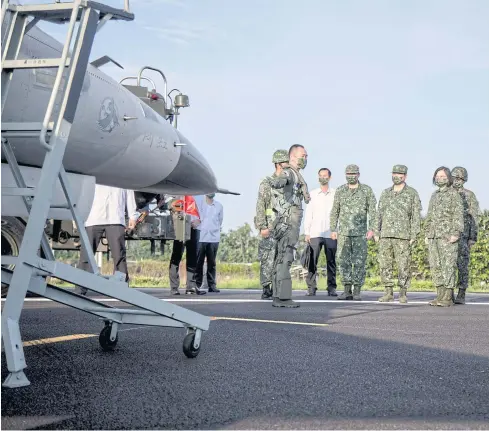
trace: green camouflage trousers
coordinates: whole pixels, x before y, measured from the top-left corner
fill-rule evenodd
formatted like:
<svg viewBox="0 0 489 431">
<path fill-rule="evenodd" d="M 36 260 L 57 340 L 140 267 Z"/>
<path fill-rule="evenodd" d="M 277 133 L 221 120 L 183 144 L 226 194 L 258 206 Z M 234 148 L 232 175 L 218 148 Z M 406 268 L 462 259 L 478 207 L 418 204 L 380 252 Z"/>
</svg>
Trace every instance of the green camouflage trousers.
<svg viewBox="0 0 489 431">
<path fill-rule="evenodd" d="M 294 258 L 294 254 L 299 240 L 300 228 L 303 213 L 302 209 L 296 207 L 292 207 L 289 214 L 288 222 L 288 228 L 281 238 L 277 240 L 277 249 L 274 267 L 273 282 L 273 296 L 283 300 L 287 300 L 292 298 L 292 281 L 290 273 L 290 269 Z"/>
<path fill-rule="evenodd" d="M 462 238 L 459 240 L 458 253 L 457 263 L 458 271 L 458 287 L 461 289 L 467 289 L 469 282 L 469 272 L 470 254 L 470 250 L 467 238 Z"/>
<path fill-rule="evenodd" d="M 431 270 L 433 282 L 436 288 L 443 286 L 451 289 L 455 288 L 456 282 L 457 259 L 459 246 L 457 242 L 453 243 L 449 243 L 447 239 L 429 239 L 428 249 L 429 251 L 429 262 Z"/>
<path fill-rule="evenodd" d="M 338 233 L 337 254 L 336 252 L 337 261 L 343 285 L 353 285 L 358 287 L 362 287 L 365 281 L 366 271 L 367 249 L 367 241 L 365 236 L 345 236 Z"/>
<path fill-rule="evenodd" d="M 405 239 L 391 238 L 381 238 L 379 242 L 379 254 L 378 258 L 382 283 L 386 287 L 394 287 L 394 266 L 396 263 L 398 270 L 398 280 L 399 288 L 409 288 L 411 279 L 411 252 L 410 241 Z"/>
<path fill-rule="evenodd" d="M 272 282 L 274 263 L 276 251 L 276 241 L 270 236 L 266 238 L 262 238 L 259 244 L 258 251 L 258 259 L 260 263 L 260 282 L 262 287 L 269 286 Z"/>
</svg>

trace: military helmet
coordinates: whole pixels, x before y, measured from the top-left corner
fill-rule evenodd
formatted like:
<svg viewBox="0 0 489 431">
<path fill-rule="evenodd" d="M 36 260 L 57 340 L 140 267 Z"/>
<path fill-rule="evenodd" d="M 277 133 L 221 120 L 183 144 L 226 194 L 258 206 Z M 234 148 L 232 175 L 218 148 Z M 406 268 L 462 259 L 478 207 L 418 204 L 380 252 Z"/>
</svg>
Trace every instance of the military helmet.
<svg viewBox="0 0 489 431">
<path fill-rule="evenodd" d="M 462 167 L 458 166 L 454 168 L 453 168 L 451 172 L 451 175 L 454 177 L 462 179 L 466 182 L 468 179 L 468 174 L 466 169 Z"/>
<path fill-rule="evenodd" d="M 347 174 L 358 174 L 359 172 L 359 168 L 358 166 L 354 164 L 351 164 L 346 167 L 345 172 Z"/>
<path fill-rule="evenodd" d="M 402 174 L 406 175 L 408 170 L 407 166 L 403 165 L 394 165 L 392 171 L 392 173 Z"/>
<path fill-rule="evenodd" d="M 288 151 L 286 150 L 278 150 L 274 152 L 272 160 L 273 163 L 278 163 L 289 162 L 289 158 Z"/>
</svg>

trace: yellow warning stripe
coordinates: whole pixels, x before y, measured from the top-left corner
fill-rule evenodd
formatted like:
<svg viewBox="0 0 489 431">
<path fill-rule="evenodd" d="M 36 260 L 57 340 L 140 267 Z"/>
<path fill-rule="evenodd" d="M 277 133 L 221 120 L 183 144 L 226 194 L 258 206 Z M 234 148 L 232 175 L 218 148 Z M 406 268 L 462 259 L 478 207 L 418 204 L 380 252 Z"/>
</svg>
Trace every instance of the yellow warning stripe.
<svg viewBox="0 0 489 431">
<path fill-rule="evenodd" d="M 96 334 L 74 334 L 72 335 L 62 336 L 58 337 L 41 339 L 23 342 L 23 347 L 38 345 L 48 344 L 60 342 L 67 341 L 82 339 L 96 337 Z"/>
<path fill-rule="evenodd" d="M 211 320 L 222 320 L 239 321 L 252 322 L 267 323 L 286 324 L 297 325 L 312 326 L 316 326 L 323 327 L 330 326 L 329 324 L 321 323 L 302 322 L 292 321 L 267 320 L 255 319 L 245 318 L 223 317 L 211 317 Z"/>
</svg>

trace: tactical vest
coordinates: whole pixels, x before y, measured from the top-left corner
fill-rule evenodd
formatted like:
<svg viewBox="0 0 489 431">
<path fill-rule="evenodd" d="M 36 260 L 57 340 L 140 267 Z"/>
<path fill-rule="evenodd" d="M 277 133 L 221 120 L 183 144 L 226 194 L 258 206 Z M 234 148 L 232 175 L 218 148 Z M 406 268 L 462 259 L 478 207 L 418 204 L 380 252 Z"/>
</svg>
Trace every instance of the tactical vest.
<svg viewBox="0 0 489 431">
<path fill-rule="evenodd" d="M 291 206 L 296 206 L 300 208 L 302 207 L 302 197 L 303 199 L 302 193 L 301 184 L 298 177 L 295 172 L 291 169 L 287 169 L 287 173 L 291 176 L 292 181 L 289 182 L 284 188 L 283 192 L 285 201 Z"/>
</svg>

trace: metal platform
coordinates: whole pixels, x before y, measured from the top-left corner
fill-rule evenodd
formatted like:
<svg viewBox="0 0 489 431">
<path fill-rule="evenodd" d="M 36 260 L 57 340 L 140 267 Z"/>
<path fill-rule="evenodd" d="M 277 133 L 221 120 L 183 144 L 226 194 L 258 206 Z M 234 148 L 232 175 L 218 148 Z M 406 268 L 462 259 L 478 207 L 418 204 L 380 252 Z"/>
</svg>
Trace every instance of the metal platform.
<svg viewBox="0 0 489 431">
<path fill-rule="evenodd" d="M 102 318 L 106 322 L 98 339 L 103 349 L 112 350 L 117 343 L 118 326 L 125 323 L 180 328 L 185 328 L 187 333 L 183 342 L 183 351 L 187 357 L 196 357 L 199 353 L 202 332 L 209 328 L 210 318 L 129 288 L 122 273 L 107 277 L 100 274 L 93 254 L 89 254 L 89 262 L 92 273 L 77 269 L 66 264 L 56 261 L 44 231 L 45 222 L 53 202 L 53 191 L 59 183 L 66 198 L 65 208 L 70 210 L 79 232 L 81 241 L 87 250 L 91 249 L 83 220 L 78 213 L 63 164 L 63 160 L 87 67 L 94 38 L 101 26 L 110 20 L 131 20 L 135 17 L 129 11 L 128 0 L 123 11 L 90 0 L 78 0 L 73 2 L 22 6 L 12 5 L 6 0 L 2 3 L 2 23 L 6 29 L 5 42 L 2 46 L 2 114 L 6 103 L 9 86 L 14 72 L 18 69 L 57 68 L 57 74 L 43 122 L 39 124 L 31 123 L 13 123 L 2 125 L 2 150 L 12 172 L 17 188 L 2 188 L 2 195 L 21 196 L 29 214 L 18 256 L 2 256 L 2 264 L 15 265 L 13 272 L 2 267 L 2 284 L 9 287 L 2 315 L 2 333 L 9 375 L 3 385 L 10 388 L 25 386 L 30 384 L 23 370 L 27 366 L 23 351 L 19 320 L 27 291 L 78 309 Z M 39 20 L 69 24 L 66 41 L 60 59 L 21 60 L 17 59 L 24 36 Z M 39 135 L 39 144 L 45 149 L 46 153 L 37 188 L 27 188 L 8 138 Z M 54 277 L 116 299 L 137 308 L 114 308 L 64 289 L 47 284 L 47 277 Z M 57 119 L 51 119 L 57 94 L 61 93 L 61 105 Z M 75 27 L 78 23 L 78 27 L 75 38 Z"/>
</svg>

